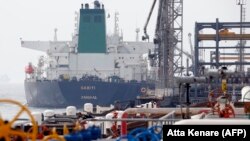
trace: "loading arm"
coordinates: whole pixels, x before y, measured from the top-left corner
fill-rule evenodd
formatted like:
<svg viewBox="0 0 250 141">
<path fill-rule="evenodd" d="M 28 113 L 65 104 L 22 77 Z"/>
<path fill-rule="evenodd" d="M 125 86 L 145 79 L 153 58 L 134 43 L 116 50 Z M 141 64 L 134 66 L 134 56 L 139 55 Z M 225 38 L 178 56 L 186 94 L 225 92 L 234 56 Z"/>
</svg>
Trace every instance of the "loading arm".
<svg viewBox="0 0 250 141">
<path fill-rule="evenodd" d="M 150 10 L 150 12 L 146 21 L 145 25 L 144 26 L 144 30 L 143 28 L 144 32 L 144 37 L 143 35 L 142 40 L 148 40 L 149 38 L 149 36 L 147 32 L 147 27 L 149 22 L 154 8 L 157 0 L 154 0 L 152 6 Z"/>
</svg>

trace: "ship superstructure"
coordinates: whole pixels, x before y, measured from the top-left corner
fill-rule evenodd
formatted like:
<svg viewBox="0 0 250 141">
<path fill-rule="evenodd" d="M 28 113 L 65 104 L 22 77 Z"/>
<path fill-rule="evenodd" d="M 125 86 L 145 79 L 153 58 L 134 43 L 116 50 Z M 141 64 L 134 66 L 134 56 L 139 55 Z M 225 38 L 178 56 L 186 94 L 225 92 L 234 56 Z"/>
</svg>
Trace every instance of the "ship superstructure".
<svg viewBox="0 0 250 141">
<path fill-rule="evenodd" d="M 92 9 L 89 4 L 82 4 L 80 11 L 76 15 L 76 26 L 75 31 L 71 41 L 57 41 L 57 28 L 55 31 L 54 41 L 21 41 L 22 47 L 38 50 L 45 52 L 48 55 L 39 57 L 37 66 L 30 64 L 26 69 L 25 91 L 28 103 L 34 106 L 63 106 L 69 104 L 73 104 L 76 106 L 81 106 L 87 102 L 103 106 L 107 106 L 117 100 L 135 100 L 136 96 L 141 95 L 142 93 L 141 89 L 154 89 L 154 84 L 150 85 L 145 81 L 153 78 L 149 74 L 155 71 L 148 71 L 148 62 L 146 53 L 154 48 L 154 44 L 149 42 L 141 42 L 137 41 L 133 42 L 127 42 L 123 41 L 123 37 L 119 34 L 119 30 L 115 21 L 115 31 L 113 35 L 109 36 L 106 35 L 106 19 L 104 5 L 97 1 L 95 1 Z M 55 102 L 46 99 L 50 99 L 52 98 L 56 98 Z M 114 19 L 117 21 L 117 13 Z M 120 95 L 126 94 L 125 97 Z M 81 99 L 78 103 L 77 99 Z M 106 97 L 110 100 L 105 100 Z"/>
</svg>

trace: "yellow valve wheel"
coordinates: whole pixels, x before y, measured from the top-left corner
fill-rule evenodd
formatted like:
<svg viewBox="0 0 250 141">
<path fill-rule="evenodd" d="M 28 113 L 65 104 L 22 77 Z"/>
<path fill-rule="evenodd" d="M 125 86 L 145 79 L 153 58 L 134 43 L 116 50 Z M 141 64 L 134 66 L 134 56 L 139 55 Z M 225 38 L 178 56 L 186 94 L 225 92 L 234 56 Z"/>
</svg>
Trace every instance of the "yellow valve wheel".
<svg viewBox="0 0 250 141">
<path fill-rule="evenodd" d="M 38 132 L 38 128 L 35 120 L 28 108 L 20 103 L 16 101 L 8 99 L 0 99 L 0 103 L 7 103 L 16 105 L 21 108 L 19 112 L 15 115 L 13 119 L 8 121 L 9 122 L 3 121 L 5 120 L 0 117 L 0 139 L 5 139 L 5 141 L 11 141 L 11 137 L 19 136 L 20 137 L 24 138 L 28 138 L 34 141 L 36 140 L 37 132 Z M 24 112 L 26 112 L 28 115 L 31 121 L 33 128 L 32 132 L 24 132 L 26 131 L 12 129 L 12 126 L 17 119 L 18 121 L 19 116 Z"/>
<path fill-rule="evenodd" d="M 47 141 L 51 139 L 56 139 L 60 141 L 66 141 L 64 137 L 59 136 L 56 131 L 56 130 L 55 126 L 52 130 L 52 134 L 48 136 L 45 137 L 45 139 L 44 137 L 42 141 Z"/>
</svg>

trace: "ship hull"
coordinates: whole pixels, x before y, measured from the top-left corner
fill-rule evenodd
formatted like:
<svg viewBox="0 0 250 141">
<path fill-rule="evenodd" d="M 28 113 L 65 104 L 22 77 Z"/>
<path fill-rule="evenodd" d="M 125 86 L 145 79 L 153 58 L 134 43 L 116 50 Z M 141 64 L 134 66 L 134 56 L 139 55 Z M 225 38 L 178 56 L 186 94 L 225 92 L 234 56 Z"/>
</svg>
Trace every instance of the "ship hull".
<svg viewBox="0 0 250 141">
<path fill-rule="evenodd" d="M 142 88 L 146 88 L 155 89 L 153 84 L 125 82 L 116 83 L 112 82 L 94 81 L 28 81 L 26 80 L 24 84 L 25 86 L 25 93 L 28 105 L 34 107 L 60 107 L 71 106 L 82 107 L 86 103 L 92 103 L 93 105 L 106 106 L 110 106 L 111 104 L 115 105 L 115 102 L 122 102 L 135 101 L 137 97 L 142 94 Z"/>
</svg>

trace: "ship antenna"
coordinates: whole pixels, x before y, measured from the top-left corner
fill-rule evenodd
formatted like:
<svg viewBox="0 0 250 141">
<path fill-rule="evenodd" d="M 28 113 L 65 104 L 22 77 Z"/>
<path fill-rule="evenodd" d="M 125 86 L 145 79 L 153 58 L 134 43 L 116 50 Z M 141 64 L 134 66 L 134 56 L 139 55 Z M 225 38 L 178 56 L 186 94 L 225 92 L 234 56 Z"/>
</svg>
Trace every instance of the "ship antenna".
<svg viewBox="0 0 250 141">
<path fill-rule="evenodd" d="M 54 31 L 54 41 L 57 41 L 57 28 L 55 28 Z"/>
<path fill-rule="evenodd" d="M 139 35 L 140 29 L 138 28 L 137 27 L 135 31 L 136 33 L 136 42 L 140 41 L 139 40 Z"/>
<path fill-rule="evenodd" d="M 120 41 L 123 41 L 123 32 L 121 28 L 121 34 Z"/>
</svg>

